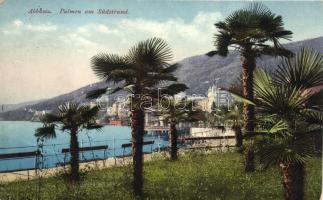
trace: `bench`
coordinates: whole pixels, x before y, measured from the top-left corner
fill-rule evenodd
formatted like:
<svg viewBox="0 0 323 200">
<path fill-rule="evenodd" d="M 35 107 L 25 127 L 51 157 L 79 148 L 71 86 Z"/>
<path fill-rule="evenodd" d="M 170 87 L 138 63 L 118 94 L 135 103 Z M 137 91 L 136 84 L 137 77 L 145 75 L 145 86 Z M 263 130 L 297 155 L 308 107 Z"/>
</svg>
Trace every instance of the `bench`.
<svg viewBox="0 0 323 200">
<path fill-rule="evenodd" d="M 11 170 L 1 171 L 0 173 L 10 172 L 17 171 L 29 170 L 33 170 L 35 169 L 37 174 L 37 169 L 39 169 L 39 156 L 42 156 L 41 152 L 37 150 L 38 151 L 22 152 L 12 153 L 0 154 L 0 160 L 13 159 L 20 158 L 24 158 L 35 157 L 35 167 L 33 168 L 26 168 L 15 170 Z"/>
<path fill-rule="evenodd" d="M 185 141 L 189 141 L 204 140 L 212 140 L 227 139 L 233 139 L 236 137 L 234 136 L 230 135 L 232 136 L 220 136 L 204 137 L 190 137 L 182 138 L 181 140 Z"/>
<path fill-rule="evenodd" d="M 96 159 L 86 160 L 82 160 L 79 162 L 84 162 L 100 160 L 105 160 L 106 158 L 106 153 L 108 149 L 108 145 L 102 145 L 98 146 L 94 146 L 82 147 L 79 148 L 79 152 L 93 151 L 104 150 L 104 158 L 102 159 Z M 70 148 L 63 148 L 62 151 L 62 153 L 66 154 L 64 156 L 64 163 L 59 164 L 64 166 L 69 162 L 66 162 L 66 158 L 68 153 L 70 153 Z M 82 155 L 83 157 L 83 154 Z"/>
<path fill-rule="evenodd" d="M 121 157 L 125 157 L 125 149 L 131 147 L 132 147 L 132 143 L 125 143 L 120 146 L 123 148 L 123 156 Z M 153 146 L 153 145 L 155 141 L 153 140 L 151 141 L 145 141 L 143 142 L 143 146 L 146 145 L 151 145 L 151 152 L 154 151 L 152 150 Z"/>
<path fill-rule="evenodd" d="M 230 148 L 234 148 L 237 146 L 233 145 L 218 145 L 214 146 L 205 146 L 191 147 L 187 148 L 190 150 L 205 150 L 218 149 L 222 149 L 223 147 L 227 149 L 228 150 L 230 150 Z"/>
<path fill-rule="evenodd" d="M 183 144 L 187 141 L 190 142 L 191 145 L 197 141 L 214 140 L 220 140 L 220 145 L 213 146 L 209 146 L 193 147 L 188 148 L 190 149 L 222 149 L 220 148 L 225 147 L 229 150 L 231 147 L 235 147 L 234 145 L 230 145 L 224 144 L 223 146 L 222 141 L 222 140 L 231 139 L 235 139 L 235 137 L 234 135 L 231 135 L 227 136 L 219 136 L 201 137 L 185 137 L 178 140 Z"/>
</svg>

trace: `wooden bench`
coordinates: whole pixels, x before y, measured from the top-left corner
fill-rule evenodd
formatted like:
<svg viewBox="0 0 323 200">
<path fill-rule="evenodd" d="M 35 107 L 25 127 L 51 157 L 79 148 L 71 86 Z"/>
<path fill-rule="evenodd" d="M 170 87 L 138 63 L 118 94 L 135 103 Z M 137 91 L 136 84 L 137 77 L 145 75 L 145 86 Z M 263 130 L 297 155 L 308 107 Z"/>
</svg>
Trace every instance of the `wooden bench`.
<svg viewBox="0 0 323 200">
<path fill-rule="evenodd" d="M 230 148 L 234 148 L 237 146 L 233 145 L 218 145 L 214 146 L 205 146 L 191 147 L 187 148 L 190 150 L 205 150 L 218 149 L 222 149 L 223 147 L 227 149 L 228 150 L 230 150 Z"/>
<path fill-rule="evenodd" d="M 120 146 L 123 148 L 123 156 L 121 157 L 125 157 L 125 149 L 131 147 L 132 147 L 132 143 L 125 143 Z M 155 141 L 153 140 L 151 141 L 145 141 L 143 142 L 143 146 L 146 145 L 151 145 L 151 153 L 153 150 L 152 151 L 153 145 Z M 129 154 L 128 156 L 130 156 Z"/>
<path fill-rule="evenodd" d="M 198 149 L 204 150 L 213 149 L 223 149 L 221 148 L 225 147 L 229 150 L 230 148 L 235 147 L 234 145 L 222 144 L 222 140 L 230 139 L 234 139 L 236 137 L 232 135 L 228 136 L 219 136 L 201 137 L 189 137 L 181 138 L 179 141 L 183 143 L 187 142 L 185 141 L 192 142 L 190 143 L 191 145 L 196 141 L 213 140 L 220 140 L 220 145 L 213 146 L 209 146 L 191 147 L 187 149 L 193 149 L 191 150 Z"/>
<path fill-rule="evenodd" d="M 104 158 L 102 159 L 98 159 L 84 160 L 80 160 L 80 162 L 86 162 L 90 161 L 105 160 L 106 158 L 106 153 L 108 149 L 108 145 L 102 145 L 98 146 L 94 146 L 82 147 L 79 148 L 79 152 L 93 151 L 104 150 Z M 66 154 L 64 156 L 64 163 L 60 163 L 59 165 L 62 165 L 64 166 L 69 163 L 67 161 L 66 163 L 66 158 L 68 153 L 70 153 L 70 148 L 63 148 L 62 151 L 62 153 Z"/>
<path fill-rule="evenodd" d="M 204 140 L 212 140 L 227 139 L 233 139 L 236 137 L 234 136 L 230 135 L 232 136 L 220 136 L 204 137 L 186 137 L 181 139 L 181 140 L 188 141 Z"/>
<path fill-rule="evenodd" d="M 0 160 L 23 158 L 35 157 L 35 167 L 33 168 L 26 168 L 15 170 L 10 170 L 0 171 L 0 173 L 11 172 L 15 171 L 32 170 L 36 170 L 36 174 L 37 173 L 37 169 L 39 169 L 39 156 L 42 156 L 41 152 L 37 150 L 38 151 L 22 152 L 12 153 L 0 154 Z"/>
</svg>

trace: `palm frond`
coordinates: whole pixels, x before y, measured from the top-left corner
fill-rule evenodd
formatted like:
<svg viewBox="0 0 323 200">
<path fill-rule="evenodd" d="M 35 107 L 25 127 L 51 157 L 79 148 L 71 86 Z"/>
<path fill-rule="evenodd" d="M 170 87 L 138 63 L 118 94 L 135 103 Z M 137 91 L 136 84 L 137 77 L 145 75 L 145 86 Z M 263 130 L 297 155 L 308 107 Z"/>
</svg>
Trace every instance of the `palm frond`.
<svg viewBox="0 0 323 200">
<path fill-rule="evenodd" d="M 95 75 L 101 79 L 110 80 L 115 82 L 119 82 L 120 80 L 118 79 L 114 80 L 114 79 L 110 77 L 111 73 L 115 70 L 123 70 L 131 68 L 131 66 L 124 57 L 119 56 L 114 54 L 99 54 L 97 55 L 92 57 L 91 60 L 91 67 L 95 74 Z"/>
<path fill-rule="evenodd" d="M 314 124 L 322 126 L 323 124 L 323 112 L 320 110 L 310 109 L 306 109 L 301 112 L 303 117 L 305 121 L 311 124 Z"/>
<path fill-rule="evenodd" d="M 222 31 L 218 34 L 215 34 L 215 38 L 216 38 L 214 45 L 216 46 L 216 51 L 218 55 L 223 56 L 227 56 L 228 52 L 228 48 L 231 44 L 232 36 L 228 33 Z"/>
<path fill-rule="evenodd" d="M 272 126 L 268 131 L 270 133 L 287 133 L 289 129 L 288 124 L 287 125 L 286 121 L 282 120 L 280 120 Z"/>
<path fill-rule="evenodd" d="M 83 105 L 79 107 L 79 111 L 80 111 L 79 113 L 81 117 L 81 122 L 84 123 L 91 121 L 98 113 L 100 109 L 100 106 L 98 105 L 94 105 L 96 106 L 91 107 L 87 105 Z"/>
<path fill-rule="evenodd" d="M 279 65 L 275 75 L 277 82 L 281 84 L 292 84 L 292 85 L 304 88 L 309 88 L 317 86 L 323 85 L 323 54 L 312 49 L 304 48 L 299 52 L 297 53 L 295 57 L 291 58 L 287 58 L 283 60 L 282 64 Z"/>
<path fill-rule="evenodd" d="M 272 138 L 278 138 L 289 137 L 292 135 L 288 132 L 289 130 L 289 128 L 287 123 L 285 122 L 287 121 L 280 120 L 279 121 L 271 125 L 269 129 L 261 131 L 244 132 L 247 134 L 245 134 L 244 139 L 252 139 L 259 136 L 267 137 Z"/>
<path fill-rule="evenodd" d="M 62 118 L 70 117 L 74 115 L 78 112 L 78 109 L 80 104 L 77 102 L 73 101 L 69 101 L 67 102 L 66 102 L 59 106 L 58 109 L 59 113 Z"/>
<path fill-rule="evenodd" d="M 54 124 L 49 124 L 51 125 L 45 125 L 44 127 L 38 128 L 36 130 L 34 135 L 38 138 L 42 138 L 47 139 L 54 138 L 56 137 L 55 126 Z"/>
<path fill-rule="evenodd" d="M 267 85 L 269 86 L 262 89 L 264 90 L 257 90 L 255 87 L 255 95 L 258 95 L 257 101 L 257 105 L 256 110 L 261 113 L 268 115 L 275 114 L 281 117 L 285 117 L 289 118 L 293 116 L 298 115 L 300 110 L 304 109 L 304 104 L 308 101 L 309 97 L 307 96 L 302 96 L 302 90 L 288 85 Z"/>
<path fill-rule="evenodd" d="M 169 66 L 168 62 L 172 59 L 173 56 L 171 50 L 165 41 L 159 38 L 153 37 L 155 38 L 148 39 L 144 41 L 142 41 L 137 44 L 129 50 L 127 57 L 132 63 L 136 63 L 137 67 L 141 67 L 142 68 L 146 66 L 148 66 L 152 67 L 156 69 L 161 69 Z"/>
<path fill-rule="evenodd" d="M 256 105 L 255 102 L 250 100 L 239 93 L 236 92 L 231 90 L 227 90 L 235 99 L 236 100 L 239 102 L 241 102 L 252 105 Z"/>
<path fill-rule="evenodd" d="M 44 124 L 48 124 L 58 122 L 62 120 L 62 117 L 58 115 L 51 113 L 46 113 L 45 115 L 40 118 L 41 122 L 46 123 Z"/>
<path fill-rule="evenodd" d="M 260 50 L 259 53 L 260 54 L 273 56 L 277 56 L 290 57 L 294 56 L 294 53 L 293 52 L 289 50 L 278 46 L 274 47 L 268 46 L 266 46 Z"/>
<path fill-rule="evenodd" d="M 278 39 L 285 39 L 289 40 L 291 38 L 292 32 L 283 28 L 284 24 L 281 16 L 275 14 L 269 9 L 261 3 L 257 2 L 249 4 L 246 8 L 237 10 L 226 17 L 224 21 L 217 22 L 215 25 L 218 30 L 218 34 L 215 35 L 215 41 L 214 45 L 219 55 L 226 56 L 228 53 L 228 46 L 237 46 L 242 53 L 248 49 L 248 55 L 260 56 L 264 54 L 286 56 L 291 55 L 291 52 L 283 48 Z"/>
<path fill-rule="evenodd" d="M 266 168 L 267 167 L 271 165 L 276 165 L 282 163 L 297 163 L 303 165 L 306 163 L 307 159 L 314 155 L 316 152 L 314 146 L 310 143 L 306 141 L 295 141 L 291 143 L 290 138 L 285 138 L 275 142 L 271 142 L 271 144 L 268 144 L 261 148 L 258 152 L 258 154 L 260 158 L 260 162 L 265 164 Z"/>
</svg>

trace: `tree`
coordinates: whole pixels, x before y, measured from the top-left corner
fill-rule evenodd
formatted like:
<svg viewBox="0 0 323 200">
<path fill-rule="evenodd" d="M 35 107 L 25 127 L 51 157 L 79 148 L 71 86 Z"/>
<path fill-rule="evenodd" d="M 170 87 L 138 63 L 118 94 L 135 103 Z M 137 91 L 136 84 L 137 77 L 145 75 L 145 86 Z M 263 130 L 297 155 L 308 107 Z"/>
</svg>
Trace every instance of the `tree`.
<svg viewBox="0 0 323 200">
<path fill-rule="evenodd" d="M 270 74 L 262 70 L 255 71 L 255 80 L 254 84 L 255 92 L 255 98 L 253 101 L 256 108 L 256 112 L 260 117 L 264 131 L 250 133 L 256 137 L 263 136 L 257 142 L 258 154 L 260 158 L 260 162 L 266 166 L 275 165 L 279 165 L 282 171 L 285 200 L 302 200 L 304 197 L 304 169 L 308 158 L 316 154 L 317 151 L 311 138 L 313 134 L 322 134 L 323 112 L 323 108 L 322 103 L 318 104 L 313 104 L 318 97 L 315 93 L 309 93 L 306 91 L 310 88 L 323 85 L 323 57 L 321 53 L 308 49 L 304 49 L 293 59 L 285 59 L 274 74 Z"/>
<path fill-rule="evenodd" d="M 253 85 L 253 72 L 256 66 L 256 59 L 262 55 L 270 55 L 289 56 L 293 54 L 288 50 L 283 48 L 278 39 L 291 39 L 292 32 L 283 28 L 284 24 L 280 15 L 276 15 L 260 3 L 252 3 L 249 7 L 235 11 L 223 21 L 215 23 L 218 32 L 215 36 L 215 43 L 216 51 L 209 52 L 208 55 L 211 56 L 217 54 L 221 56 L 226 56 L 229 52 L 229 47 L 233 47 L 240 52 L 242 64 L 242 72 L 243 96 L 251 100 L 254 98 Z M 244 130 L 249 132 L 254 130 L 254 122 L 255 118 L 254 111 L 254 106 L 249 104 L 244 104 Z M 245 171 L 249 172 L 255 170 L 253 155 L 253 149 L 251 145 L 246 155 L 246 160 Z"/>
<path fill-rule="evenodd" d="M 241 147 L 243 142 L 242 127 L 242 106 L 238 104 L 237 104 L 233 106 L 232 110 L 231 110 L 224 115 L 226 116 L 224 116 L 226 120 L 230 120 L 232 122 L 232 126 L 231 127 L 235 134 L 236 143 L 236 147 Z"/>
<path fill-rule="evenodd" d="M 181 122 L 189 122 L 200 121 L 204 119 L 205 117 L 204 112 L 203 112 L 199 109 L 196 108 L 194 101 L 188 100 L 184 98 L 180 99 L 177 99 L 173 97 L 170 99 L 166 99 L 168 100 L 163 103 L 167 105 L 160 111 L 160 114 L 164 117 L 164 121 L 170 125 L 170 147 L 171 147 L 170 151 L 170 155 L 172 160 L 177 160 L 178 156 L 178 147 L 177 149 L 178 134 L 176 126 Z"/>
<path fill-rule="evenodd" d="M 76 183 L 80 180 L 79 171 L 79 152 L 78 133 L 83 129 L 99 129 L 102 127 L 95 123 L 95 117 L 99 110 L 98 106 L 91 107 L 87 105 L 81 105 L 76 102 L 67 102 L 60 106 L 59 106 L 57 111 L 52 113 L 46 113 L 41 119 L 43 126 L 37 129 L 36 128 L 35 137 L 40 138 L 48 139 L 56 137 L 56 133 L 55 129 L 66 131 L 70 134 L 70 151 L 71 155 L 70 166 L 71 164 L 70 173 L 70 179 L 72 183 Z"/>
<path fill-rule="evenodd" d="M 138 43 L 130 49 L 126 55 L 122 56 L 111 54 L 98 54 L 91 59 L 92 69 L 97 76 L 101 79 L 118 84 L 118 86 L 109 93 L 113 93 L 122 90 L 129 91 L 130 95 L 132 142 L 133 170 L 133 189 L 135 196 L 142 196 L 143 180 L 143 146 L 144 124 L 144 112 L 143 105 L 147 99 L 152 98 L 154 99 L 158 92 L 157 86 L 164 84 L 169 81 L 177 81 L 177 78 L 172 74 L 179 66 L 178 64 L 170 65 L 169 62 L 172 58 L 172 53 L 166 42 L 158 38 L 152 38 Z M 107 87 L 89 92 L 88 97 L 95 98 L 107 92 L 109 92 Z M 185 85 L 175 83 L 166 87 L 166 89 L 171 91 L 174 86 L 178 89 L 186 89 Z"/>
</svg>

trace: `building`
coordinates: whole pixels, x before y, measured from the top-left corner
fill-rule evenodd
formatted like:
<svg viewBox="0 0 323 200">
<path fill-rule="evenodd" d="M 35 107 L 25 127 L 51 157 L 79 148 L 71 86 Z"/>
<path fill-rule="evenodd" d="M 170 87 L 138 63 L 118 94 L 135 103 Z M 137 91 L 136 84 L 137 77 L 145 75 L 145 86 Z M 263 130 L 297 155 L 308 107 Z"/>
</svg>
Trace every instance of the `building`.
<svg viewBox="0 0 323 200">
<path fill-rule="evenodd" d="M 31 121 L 40 121 L 43 116 L 47 113 L 51 113 L 50 112 L 49 110 L 45 110 L 39 111 L 35 110 L 35 111 L 32 118 L 31 117 Z"/>
<path fill-rule="evenodd" d="M 229 109 L 232 105 L 234 101 L 234 99 L 231 93 L 223 89 L 216 86 L 217 85 L 213 85 L 208 89 L 207 94 L 207 96 L 192 96 L 188 97 L 189 100 L 193 100 L 197 103 L 198 107 L 204 111 L 211 112 L 219 108 L 224 106 L 228 108 Z"/>
<path fill-rule="evenodd" d="M 118 118 L 125 118 L 129 117 L 130 113 L 130 109 L 128 105 L 126 104 L 128 103 L 122 102 L 116 102 L 112 104 L 112 107 L 108 107 L 107 110 L 107 115 L 112 116 L 114 116 Z"/>
</svg>

